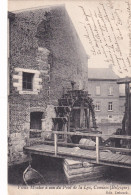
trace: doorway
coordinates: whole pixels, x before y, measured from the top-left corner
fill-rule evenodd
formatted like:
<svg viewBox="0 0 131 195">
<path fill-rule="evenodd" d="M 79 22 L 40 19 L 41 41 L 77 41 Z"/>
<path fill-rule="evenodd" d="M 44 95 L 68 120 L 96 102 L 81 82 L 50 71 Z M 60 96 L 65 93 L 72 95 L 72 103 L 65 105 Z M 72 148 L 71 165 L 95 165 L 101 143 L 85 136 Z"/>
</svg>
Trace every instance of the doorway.
<svg viewBox="0 0 131 195">
<path fill-rule="evenodd" d="M 30 115 L 30 129 L 36 129 L 41 130 L 42 128 L 42 119 L 41 121 L 43 114 L 43 112 L 31 112 Z"/>
</svg>

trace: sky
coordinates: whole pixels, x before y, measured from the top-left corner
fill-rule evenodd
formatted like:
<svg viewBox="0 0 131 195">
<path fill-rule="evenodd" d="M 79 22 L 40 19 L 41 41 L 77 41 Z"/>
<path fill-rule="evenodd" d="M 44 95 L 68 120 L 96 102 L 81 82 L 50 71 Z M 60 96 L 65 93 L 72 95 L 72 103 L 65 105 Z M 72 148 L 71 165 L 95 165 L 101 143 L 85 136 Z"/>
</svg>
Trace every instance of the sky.
<svg viewBox="0 0 131 195">
<path fill-rule="evenodd" d="M 131 76 L 131 63 L 130 65 L 131 58 L 131 54 L 129 58 L 129 51 L 131 52 L 131 43 L 129 47 L 129 35 L 128 37 L 129 31 L 130 31 L 128 27 L 129 19 L 130 14 L 128 14 L 128 6 L 125 2 L 124 0 L 120 1 L 103 0 L 99 1 L 93 0 L 94 1 L 86 0 L 87 1 L 81 0 L 71 0 L 73 1 L 65 0 L 47 0 L 49 1 L 42 0 L 44 1 L 37 0 L 31 1 L 33 0 L 22 0 L 24 1 L 18 0 L 13 0 L 11 1 L 9 0 L 8 6 L 8 10 L 13 12 L 17 10 L 28 9 L 43 6 L 51 5 L 64 4 L 69 15 L 75 27 L 79 37 L 85 49 L 88 56 L 89 56 L 88 65 L 89 68 L 108 68 L 110 64 L 111 66 L 112 64 L 113 69 L 120 77 Z M 122 51 L 122 58 L 118 53 L 114 38 L 112 35 L 112 30 L 109 25 L 105 17 L 104 11 L 103 14 L 102 12 L 103 16 L 104 20 L 107 25 L 108 31 L 115 49 L 116 50 L 114 54 L 112 49 L 112 54 L 113 58 L 115 58 L 114 60 L 109 59 L 105 59 L 104 52 L 101 51 L 101 54 L 95 54 L 92 52 L 93 39 L 93 34 L 92 36 L 91 31 L 89 28 L 89 24 L 90 23 L 94 33 L 96 33 L 95 30 L 93 22 L 90 16 L 87 18 L 89 19 L 89 23 L 88 23 L 86 22 L 85 17 L 81 8 L 82 7 L 83 7 L 88 15 L 93 15 L 97 28 L 99 29 L 97 19 L 98 21 L 98 8 L 102 11 L 102 5 L 100 5 L 100 2 L 104 2 L 103 3 L 108 14 L 112 17 L 110 14 L 111 12 L 114 14 L 115 20 L 111 19 L 111 22 L 114 28 L 115 28 L 114 32 L 115 32 L 118 38 L 117 40 L 121 51 Z M 110 55 L 110 51 L 108 51 L 108 48 L 104 45 L 106 45 L 102 39 L 102 45 L 100 42 L 98 46 L 103 47 L 107 54 Z M 89 42 L 89 40 L 85 35 L 87 34 L 85 30 L 84 26 L 86 26 L 88 30 L 88 32 L 92 41 L 92 46 Z M 118 33 L 122 35 L 123 38 L 121 40 L 118 36 Z M 116 54 L 118 54 L 117 59 L 113 56 Z M 110 42 L 109 39 L 107 43 L 109 47 Z M 97 17 L 95 17 L 94 13 L 97 13 Z M 118 27 L 120 31 L 120 33 L 118 32 L 117 28 Z M 105 34 L 106 40 L 107 38 L 107 34 Z M 103 38 L 101 34 L 100 33 L 101 39 Z M 98 43 L 101 40 L 97 40 Z M 118 58 L 120 63 L 118 64 Z M 124 59 L 124 62 L 122 62 L 122 59 Z"/>
</svg>

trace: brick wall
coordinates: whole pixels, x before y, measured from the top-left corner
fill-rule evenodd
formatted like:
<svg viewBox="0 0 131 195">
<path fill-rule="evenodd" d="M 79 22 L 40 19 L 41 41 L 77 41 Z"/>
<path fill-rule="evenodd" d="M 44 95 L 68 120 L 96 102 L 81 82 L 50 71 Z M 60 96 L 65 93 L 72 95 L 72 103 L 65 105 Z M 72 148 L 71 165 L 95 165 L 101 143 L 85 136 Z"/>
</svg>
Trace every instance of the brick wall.
<svg viewBox="0 0 131 195">
<path fill-rule="evenodd" d="M 30 112 L 43 112 L 45 116 L 44 124 L 49 128 L 51 122 L 49 114 L 46 113 L 50 106 L 56 105 L 58 100 L 61 96 L 64 88 L 71 88 L 71 81 L 76 81 L 75 87 L 78 89 L 87 89 L 87 79 L 83 80 L 87 77 L 87 56 L 69 17 L 64 7 L 60 6 L 61 7 L 51 7 L 44 9 L 31 10 L 15 13 L 15 18 L 10 21 L 10 44 L 9 67 L 10 84 L 9 91 L 9 159 L 9 164 L 16 164 L 28 160 L 27 156 L 23 154 L 23 147 L 26 143 L 27 138 L 29 137 L 30 121 Z M 31 91 L 22 89 L 22 76 L 23 72 L 34 73 L 33 82 L 33 88 Z"/>
</svg>

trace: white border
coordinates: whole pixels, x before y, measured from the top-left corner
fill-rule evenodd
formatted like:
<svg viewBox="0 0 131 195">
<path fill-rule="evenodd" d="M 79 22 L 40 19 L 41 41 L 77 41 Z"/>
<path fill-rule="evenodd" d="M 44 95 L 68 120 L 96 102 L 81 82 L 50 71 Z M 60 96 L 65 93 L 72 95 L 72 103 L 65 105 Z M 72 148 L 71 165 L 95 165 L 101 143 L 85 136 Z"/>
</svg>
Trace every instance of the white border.
<svg viewBox="0 0 131 195">
<path fill-rule="evenodd" d="M 0 123 L 0 193 L 4 195 L 7 194 L 7 2 L 6 0 L 2 1 L 4 0 L 1 1 L 0 12 L 0 25 L 1 29 L 0 34 L 0 68 L 1 66 L 0 75 L 0 120 L 1 118 Z"/>
</svg>

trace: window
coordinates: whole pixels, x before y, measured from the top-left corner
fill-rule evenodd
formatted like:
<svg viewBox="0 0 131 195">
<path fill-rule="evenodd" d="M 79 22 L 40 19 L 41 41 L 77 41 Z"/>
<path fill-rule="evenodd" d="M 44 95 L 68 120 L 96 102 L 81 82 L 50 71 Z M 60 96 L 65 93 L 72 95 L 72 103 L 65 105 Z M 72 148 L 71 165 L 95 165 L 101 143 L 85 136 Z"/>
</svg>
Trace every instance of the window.
<svg viewBox="0 0 131 195">
<path fill-rule="evenodd" d="M 20 68 L 18 67 L 14 69 L 15 73 L 13 75 L 13 87 L 15 87 L 16 91 L 18 91 L 20 95 L 25 94 L 38 94 L 42 88 L 42 78 L 40 78 L 40 71 L 31 69 Z"/>
<path fill-rule="evenodd" d="M 96 102 L 96 107 L 95 105 L 96 109 L 94 110 L 99 111 L 100 111 L 100 102 Z"/>
<path fill-rule="evenodd" d="M 100 86 L 96 86 L 96 95 L 100 95 Z"/>
<path fill-rule="evenodd" d="M 125 84 L 120 84 L 119 87 L 119 96 L 125 96 Z"/>
<path fill-rule="evenodd" d="M 33 90 L 33 80 L 34 74 L 32 73 L 23 72 L 23 90 Z"/>
<path fill-rule="evenodd" d="M 108 95 L 113 95 L 113 87 L 111 86 L 110 85 Z"/>
<path fill-rule="evenodd" d="M 108 102 L 108 111 L 112 111 L 113 109 L 113 107 L 112 102 Z"/>
</svg>

